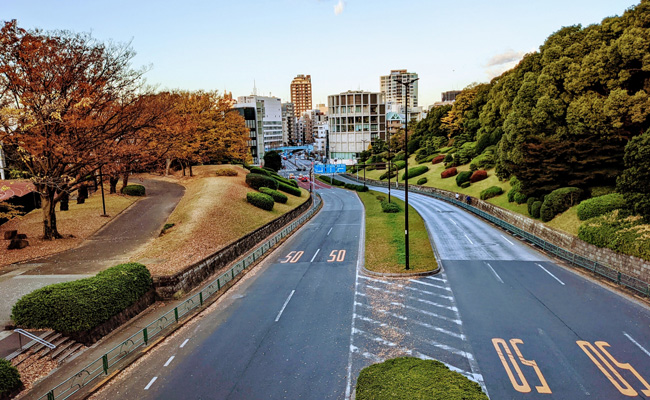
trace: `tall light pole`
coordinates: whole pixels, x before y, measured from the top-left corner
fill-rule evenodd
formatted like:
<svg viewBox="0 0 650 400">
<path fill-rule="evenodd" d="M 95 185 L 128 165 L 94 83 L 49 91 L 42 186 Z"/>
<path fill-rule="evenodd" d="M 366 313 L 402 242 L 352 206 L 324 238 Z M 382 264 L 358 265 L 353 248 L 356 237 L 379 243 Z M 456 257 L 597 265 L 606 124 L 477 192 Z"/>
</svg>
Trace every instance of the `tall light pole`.
<svg viewBox="0 0 650 400">
<path fill-rule="evenodd" d="M 367 157 L 364 161 L 364 167 L 363 165 L 364 175 L 364 186 L 366 186 L 366 167 Z M 368 142 L 368 139 L 361 139 L 363 146 L 364 152 L 367 150 L 365 150 L 366 148 L 365 143 Z"/>
<path fill-rule="evenodd" d="M 405 165 L 406 177 L 404 181 L 405 189 L 405 269 L 410 270 L 409 261 L 409 252 L 408 219 L 408 178 L 409 180 L 408 171 L 408 145 L 407 147 L 408 139 L 408 93 L 411 84 L 419 79 L 419 78 L 412 79 L 405 81 L 397 77 L 396 81 L 404 86 L 406 94 L 405 107 L 405 125 L 404 146 L 406 166 Z"/>
<path fill-rule="evenodd" d="M 388 127 L 388 123 L 386 123 L 387 130 L 388 146 L 388 201 L 390 204 L 391 200 L 391 176 L 392 172 L 391 155 L 390 133 L 390 128 Z"/>
</svg>

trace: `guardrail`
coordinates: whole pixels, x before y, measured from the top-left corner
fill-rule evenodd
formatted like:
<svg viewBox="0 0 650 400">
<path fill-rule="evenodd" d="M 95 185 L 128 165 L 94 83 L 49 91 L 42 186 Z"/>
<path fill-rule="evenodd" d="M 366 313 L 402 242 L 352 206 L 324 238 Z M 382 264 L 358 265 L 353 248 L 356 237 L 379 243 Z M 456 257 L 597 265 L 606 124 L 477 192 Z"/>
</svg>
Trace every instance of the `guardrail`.
<svg viewBox="0 0 650 400">
<path fill-rule="evenodd" d="M 235 264 L 229 269 L 205 287 L 198 293 L 187 299 L 171 310 L 164 314 L 141 330 L 110 350 L 101 357 L 92 362 L 75 374 L 37 399 L 44 400 L 67 399 L 99 377 L 109 375 L 120 361 L 138 349 L 149 344 L 153 338 L 160 334 L 163 330 L 171 325 L 176 324 L 185 316 L 193 310 L 203 305 L 205 301 L 223 288 L 239 274 L 252 264 L 276 244 L 300 226 L 316 212 L 321 201 L 319 196 L 315 194 L 313 206 L 303 215 L 266 241 L 243 259 Z"/>
<path fill-rule="evenodd" d="M 20 350 L 23 350 L 22 343 L 22 336 L 26 336 L 28 338 L 33 340 L 33 341 L 51 349 L 55 349 L 57 347 L 51 343 L 44 340 L 39 337 L 32 334 L 22 329 L 14 329 L 14 332 L 18 334 L 19 338 L 19 342 Z"/>
<path fill-rule="evenodd" d="M 421 194 L 451 203 L 463 208 L 528 241 L 538 246 L 544 250 L 574 265 L 584 268 L 609 280 L 625 287 L 645 297 L 650 297 L 650 284 L 639 279 L 623 273 L 606 265 L 579 255 L 544 240 L 511 224 L 496 217 L 484 211 L 451 197 L 445 196 L 438 193 L 421 190 L 416 185 L 409 185 L 409 192 Z M 383 187 L 387 187 L 387 183 L 373 180 L 366 180 L 366 185 L 371 185 Z M 354 180 L 358 182 L 362 182 L 362 180 L 357 180 L 353 176 L 345 175 L 347 179 Z M 401 183 L 399 188 L 403 189 Z"/>
</svg>

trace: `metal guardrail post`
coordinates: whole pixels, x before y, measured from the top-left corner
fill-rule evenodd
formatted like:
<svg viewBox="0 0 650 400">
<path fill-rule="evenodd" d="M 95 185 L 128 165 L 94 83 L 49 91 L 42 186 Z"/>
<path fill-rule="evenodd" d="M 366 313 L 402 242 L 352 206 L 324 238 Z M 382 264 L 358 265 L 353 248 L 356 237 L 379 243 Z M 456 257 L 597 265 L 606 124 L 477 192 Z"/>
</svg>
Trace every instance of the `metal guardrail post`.
<svg viewBox="0 0 650 400">
<path fill-rule="evenodd" d="M 200 305 L 202 306 L 203 304 L 203 293 L 201 292 L 199 292 Z"/>
<path fill-rule="evenodd" d="M 104 354 L 102 357 L 102 361 L 104 373 L 107 375 L 108 375 L 108 369 L 109 367 L 108 362 L 108 358 L 107 354 Z"/>
<path fill-rule="evenodd" d="M 619 270 L 617 273 L 617 284 L 619 284 L 620 286 L 621 282 L 621 273 Z"/>
<path fill-rule="evenodd" d="M 232 280 L 233 278 L 234 280 L 235 275 L 234 274 L 234 270 L 231 269 Z M 253 259 L 254 261 L 254 258 Z"/>
<path fill-rule="evenodd" d="M 178 323 L 179 318 L 178 313 L 178 308 L 176 307 L 175 306 L 174 311 L 175 321 Z"/>
<path fill-rule="evenodd" d="M 142 332 L 143 332 L 143 338 L 145 345 L 148 343 L 148 332 L 146 327 L 145 327 Z"/>
<path fill-rule="evenodd" d="M 47 400 L 55 400 L 55 397 L 52 389 L 51 391 L 47 393 Z"/>
</svg>

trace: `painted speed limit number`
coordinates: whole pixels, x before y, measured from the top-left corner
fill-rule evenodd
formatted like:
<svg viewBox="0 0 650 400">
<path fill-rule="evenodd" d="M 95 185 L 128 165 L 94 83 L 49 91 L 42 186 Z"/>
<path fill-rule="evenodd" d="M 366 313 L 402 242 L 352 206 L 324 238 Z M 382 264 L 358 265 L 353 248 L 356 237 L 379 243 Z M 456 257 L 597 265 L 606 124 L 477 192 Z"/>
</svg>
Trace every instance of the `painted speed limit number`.
<svg viewBox="0 0 650 400">
<path fill-rule="evenodd" d="M 328 262 L 340 262 L 344 261 L 346 253 L 346 250 L 332 250 L 327 261 Z"/>
<path fill-rule="evenodd" d="M 518 358 L 513 357 L 513 353 L 505 340 L 500 338 L 493 338 L 492 342 L 497 353 L 510 380 L 515 390 L 522 393 L 527 393 L 531 392 L 531 388 L 520 367 L 519 363 L 524 366 L 533 368 L 541 384 L 535 387 L 538 393 L 548 394 L 552 393 L 541 371 L 534 360 L 526 360 L 517 346 L 523 344 L 523 340 L 514 338 L 509 340 L 510 345 Z"/>
</svg>

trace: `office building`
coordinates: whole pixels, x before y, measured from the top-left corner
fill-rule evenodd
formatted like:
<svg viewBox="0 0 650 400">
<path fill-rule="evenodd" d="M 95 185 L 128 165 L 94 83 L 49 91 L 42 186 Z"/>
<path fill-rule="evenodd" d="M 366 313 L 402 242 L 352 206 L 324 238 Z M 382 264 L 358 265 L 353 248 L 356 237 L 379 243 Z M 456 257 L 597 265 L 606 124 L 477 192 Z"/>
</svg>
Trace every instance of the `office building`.
<svg viewBox="0 0 650 400">
<path fill-rule="evenodd" d="M 252 96 L 242 96 L 238 97 L 238 102 L 235 107 L 257 107 L 258 102 L 263 102 L 262 130 L 263 136 L 263 147 L 265 152 L 282 146 L 283 142 L 282 108 L 280 99 L 276 97 L 251 95 Z M 259 156 L 264 157 L 263 154 Z"/>
<path fill-rule="evenodd" d="M 310 75 L 298 75 L 293 80 L 290 87 L 291 91 L 291 101 L 294 105 L 296 118 L 298 118 L 302 116 L 304 112 L 312 109 L 312 88 Z"/>
<path fill-rule="evenodd" d="M 249 130 L 249 137 L 248 144 L 253 161 L 253 164 L 259 165 L 264 154 L 263 137 L 263 129 L 264 103 L 261 101 L 257 101 L 254 107 L 251 103 L 245 104 L 234 104 L 234 109 L 244 118 L 246 126 Z"/>
</svg>

